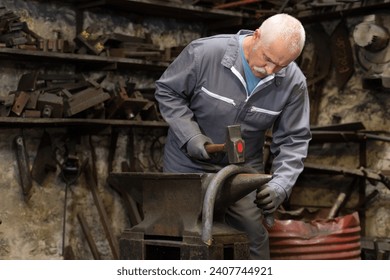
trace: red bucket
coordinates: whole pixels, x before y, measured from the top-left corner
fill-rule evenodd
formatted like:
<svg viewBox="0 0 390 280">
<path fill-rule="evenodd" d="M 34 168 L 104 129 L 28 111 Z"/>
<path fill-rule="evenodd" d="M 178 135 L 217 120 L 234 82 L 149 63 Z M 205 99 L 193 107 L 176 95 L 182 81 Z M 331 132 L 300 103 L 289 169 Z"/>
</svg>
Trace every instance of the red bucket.
<svg viewBox="0 0 390 280">
<path fill-rule="evenodd" d="M 298 260 L 340 260 L 344 259 L 355 260 L 361 259 L 361 228 L 358 213 L 354 212 L 352 214 L 331 219 L 319 219 L 308 222 L 292 220 L 280 220 L 276 219 L 273 227 L 269 229 L 270 249 L 271 259 Z"/>
</svg>

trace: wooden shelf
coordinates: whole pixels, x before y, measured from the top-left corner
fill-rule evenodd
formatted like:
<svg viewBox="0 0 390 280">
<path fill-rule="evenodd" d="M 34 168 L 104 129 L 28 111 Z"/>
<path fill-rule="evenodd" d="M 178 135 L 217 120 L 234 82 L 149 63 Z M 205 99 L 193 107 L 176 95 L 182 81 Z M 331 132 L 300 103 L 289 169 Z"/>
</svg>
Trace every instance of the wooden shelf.
<svg viewBox="0 0 390 280">
<path fill-rule="evenodd" d="M 116 127 L 140 127 L 163 128 L 168 128 L 168 123 L 161 121 L 141 121 L 131 120 L 109 119 L 97 119 L 63 118 L 33 118 L 11 117 L 0 117 L 0 128 L 15 128 L 56 127 L 69 127 L 73 126 L 82 127 L 105 127 L 109 126 Z"/>
<path fill-rule="evenodd" d="M 373 13 L 383 12 L 385 13 L 389 11 L 390 7 L 390 3 L 386 1 L 381 1 L 376 0 L 372 1 L 360 1 L 353 3 L 345 4 L 345 6 L 341 5 L 341 0 L 339 5 L 325 7 L 327 6 L 313 8 L 309 11 L 303 12 L 299 12 L 295 15 L 304 23 L 313 23 L 321 21 L 328 21 L 350 17 L 362 16 L 369 15 Z"/>
<path fill-rule="evenodd" d="M 229 18 L 247 18 L 250 16 L 244 13 L 232 11 L 208 8 L 186 4 L 179 4 L 166 1 L 146 0 L 102 0 L 98 1 L 70 1 L 76 4 L 76 8 L 83 9 L 105 6 L 133 13 L 138 13 L 145 15 L 163 17 L 169 16 L 169 17 L 188 20 L 194 20 L 198 19 L 207 20 L 225 20 Z"/>
<path fill-rule="evenodd" d="M 116 57 L 110 57 L 91 55 L 69 53 L 49 52 L 34 50 L 27 50 L 12 48 L 0 48 L 0 56 L 7 58 L 12 58 L 12 61 L 19 59 L 26 64 L 26 60 L 33 61 L 36 63 L 48 64 L 53 64 L 53 62 L 60 62 L 77 63 L 80 68 L 98 68 L 100 67 L 113 70 L 120 69 L 118 68 L 125 69 L 145 71 L 153 71 L 160 72 L 164 71 L 169 64 L 168 62 L 156 62 L 139 59 Z"/>
</svg>

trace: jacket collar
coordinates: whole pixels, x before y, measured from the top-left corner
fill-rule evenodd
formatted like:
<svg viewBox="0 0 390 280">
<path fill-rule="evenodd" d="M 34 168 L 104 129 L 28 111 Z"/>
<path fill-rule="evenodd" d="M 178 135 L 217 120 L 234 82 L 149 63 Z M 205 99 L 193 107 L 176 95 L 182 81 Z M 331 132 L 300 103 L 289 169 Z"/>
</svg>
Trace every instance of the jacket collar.
<svg viewBox="0 0 390 280">
<path fill-rule="evenodd" d="M 225 53 L 222 59 L 221 64 L 226 67 L 230 69 L 234 66 L 238 69 L 242 69 L 242 65 L 241 60 L 239 53 L 239 36 L 242 35 L 250 35 L 254 33 L 254 31 L 242 29 L 228 40 L 228 42 Z M 280 78 L 285 77 L 286 73 L 286 68 L 282 68 L 279 72 L 275 74 L 275 78 L 279 77 Z"/>
</svg>

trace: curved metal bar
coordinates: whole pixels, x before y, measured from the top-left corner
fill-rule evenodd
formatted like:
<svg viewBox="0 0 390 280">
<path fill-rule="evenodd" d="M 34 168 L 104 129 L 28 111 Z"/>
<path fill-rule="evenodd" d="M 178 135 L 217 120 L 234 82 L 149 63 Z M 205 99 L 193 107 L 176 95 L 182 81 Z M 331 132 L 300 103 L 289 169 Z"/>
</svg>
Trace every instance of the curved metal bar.
<svg viewBox="0 0 390 280">
<path fill-rule="evenodd" d="M 212 178 L 206 191 L 203 203 L 202 214 L 202 234 L 201 238 L 204 243 L 209 246 L 212 244 L 212 229 L 213 223 L 214 207 L 217 194 L 219 190 L 224 183 L 226 179 L 233 175 L 241 173 L 258 173 L 256 170 L 250 167 L 246 166 L 228 165 L 222 169 Z"/>
</svg>

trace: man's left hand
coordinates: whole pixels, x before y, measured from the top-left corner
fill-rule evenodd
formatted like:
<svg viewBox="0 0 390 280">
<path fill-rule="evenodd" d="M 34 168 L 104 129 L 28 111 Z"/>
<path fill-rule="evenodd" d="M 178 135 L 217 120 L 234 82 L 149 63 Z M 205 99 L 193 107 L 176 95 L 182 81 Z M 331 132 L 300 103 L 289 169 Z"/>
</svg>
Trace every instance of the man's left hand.
<svg viewBox="0 0 390 280">
<path fill-rule="evenodd" d="M 285 195 L 281 193 L 277 192 L 277 190 L 269 185 L 265 184 L 258 189 L 255 202 L 258 205 L 256 206 L 262 209 L 264 214 L 270 214 L 276 211 L 277 208 L 281 205 L 285 198 Z"/>
</svg>

